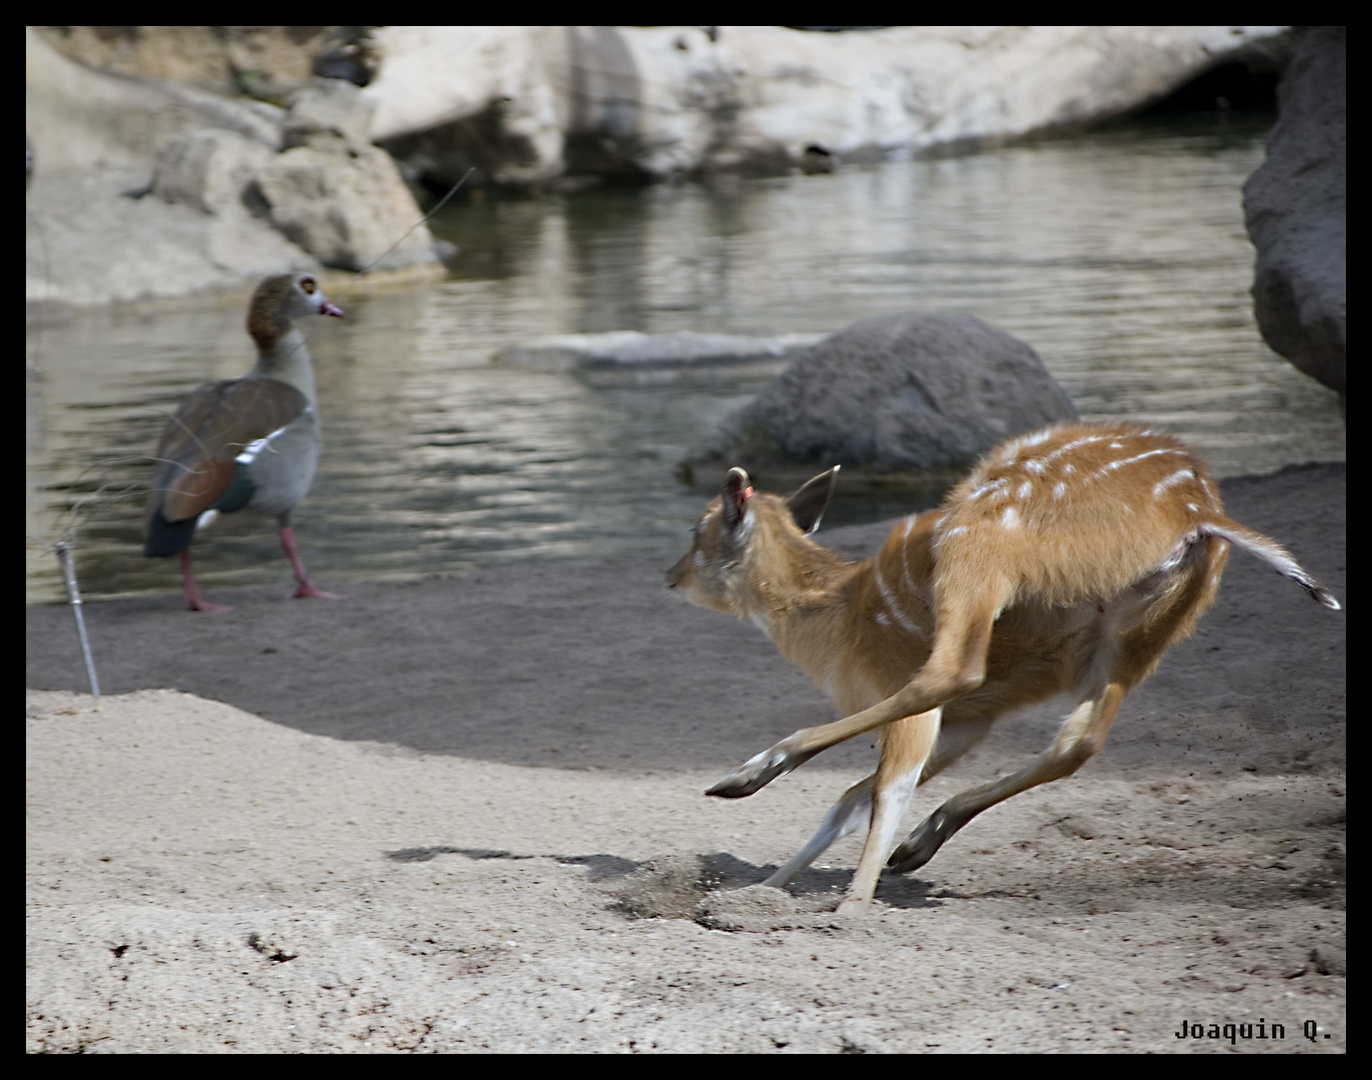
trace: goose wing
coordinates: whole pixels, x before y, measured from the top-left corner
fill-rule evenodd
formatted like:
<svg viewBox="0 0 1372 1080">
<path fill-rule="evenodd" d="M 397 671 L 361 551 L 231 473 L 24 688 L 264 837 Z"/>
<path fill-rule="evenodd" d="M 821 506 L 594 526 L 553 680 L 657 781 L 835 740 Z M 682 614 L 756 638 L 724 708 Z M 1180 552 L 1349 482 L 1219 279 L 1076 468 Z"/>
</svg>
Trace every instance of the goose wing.
<svg viewBox="0 0 1372 1080">
<path fill-rule="evenodd" d="M 157 466 L 148 504 L 148 522 L 159 512 L 168 523 L 196 517 L 220 497 L 232 481 L 237 468 L 236 457 L 245 447 L 285 426 L 305 411 L 307 402 L 303 394 L 291 385 L 268 378 L 246 378 L 206 383 L 190 394 L 164 428 L 156 453 Z"/>
</svg>

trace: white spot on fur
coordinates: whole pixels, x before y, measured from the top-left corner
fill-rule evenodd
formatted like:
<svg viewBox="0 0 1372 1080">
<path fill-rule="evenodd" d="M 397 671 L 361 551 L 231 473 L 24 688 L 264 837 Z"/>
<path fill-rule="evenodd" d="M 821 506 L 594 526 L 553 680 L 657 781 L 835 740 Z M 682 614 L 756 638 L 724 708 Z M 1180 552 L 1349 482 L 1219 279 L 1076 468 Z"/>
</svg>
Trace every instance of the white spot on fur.
<svg viewBox="0 0 1372 1080">
<path fill-rule="evenodd" d="M 1019 523 L 1019 515 L 1014 507 L 1008 506 L 1004 510 L 1001 517 L 1002 525 L 1008 529 L 1013 529 L 1018 527 Z"/>
<path fill-rule="evenodd" d="M 1024 462 L 1024 468 L 1028 471 L 1037 475 L 1041 475 L 1045 472 L 1046 466 L 1040 459 L 1032 459 Z"/>
<path fill-rule="evenodd" d="M 1022 483 L 1017 492 L 1017 497 L 1021 499 L 1028 499 L 1032 493 L 1033 487 L 1031 482 L 1026 481 Z"/>
<path fill-rule="evenodd" d="M 1072 475 L 1075 471 L 1075 466 L 1071 464 L 1065 465 L 1063 470 L 1065 475 Z"/>
<path fill-rule="evenodd" d="M 1054 487 L 1053 492 L 1055 499 L 1060 499 L 1065 495 L 1066 489 L 1066 485 L 1060 481 Z"/>
<path fill-rule="evenodd" d="M 693 563 L 697 569 L 703 569 L 705 565 L 704 553 L 698 550 L 693 553 Z"/>
</svg>

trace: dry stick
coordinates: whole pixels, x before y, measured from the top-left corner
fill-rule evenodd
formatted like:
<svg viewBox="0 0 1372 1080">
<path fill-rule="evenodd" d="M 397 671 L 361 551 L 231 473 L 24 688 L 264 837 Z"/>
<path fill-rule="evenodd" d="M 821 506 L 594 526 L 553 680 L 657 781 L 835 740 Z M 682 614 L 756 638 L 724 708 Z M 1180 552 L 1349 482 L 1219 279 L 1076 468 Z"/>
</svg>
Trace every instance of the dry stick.
<svg viewBox="0 0 1372 1080">
<path fill-rule="evenodd" d="M 359 278 L 369 273 L 388 255 L 393 251 L 412 233 L 419 227 L 424 224 L 442 208 L 462 186 L 475 170 L 475 167 L 470 167 L 434 207 L 408 230 L 394 243 L 358 274 Z"/>
<path fill-rule="evenodd" d="M 55 547 L 59 563 L 62 569 L 70 604 L 74 614 L 81 643 L 92 694 L 97 699 L 101 696 L 97 677 L 89 644 L 82 611 L 83 601 L 80 594 L 69 544 L 61 540 Z"/>
<path fill-rule="evenodd" d="M 100 698 L 99 683 L 84 621 L 83 606 L 71 551 L 71 543 L 64 539 L 58 541 L 54 546 L 76 623 L 93 698 Z M 34 214 L 33 222 L 38 232 L 43 251 L 45 272 L 44 276 L 45 292 L 44 299 L 46 303 L 47 269 L 50 264 L 45 233 L 40 219 Z M 40 315 L 38 334 L 37 360 L 42 351 L 42 328 Z"/>
</svg>

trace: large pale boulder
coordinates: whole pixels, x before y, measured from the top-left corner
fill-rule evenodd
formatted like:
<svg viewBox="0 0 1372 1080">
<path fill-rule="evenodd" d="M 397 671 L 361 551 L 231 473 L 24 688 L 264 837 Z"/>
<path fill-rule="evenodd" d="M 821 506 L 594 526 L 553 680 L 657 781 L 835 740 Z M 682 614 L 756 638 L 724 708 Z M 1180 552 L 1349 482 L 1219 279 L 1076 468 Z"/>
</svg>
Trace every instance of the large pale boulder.
<svg viewBox="0 0 1372 1080">
<path fill-rule="evenodd" d="M 35 181 L 27 195 L 26 300 L 32 309 L 66 305 L 85 306 L 176 297 L 207 290 L 241 288 L 253 278 L 289 270 L 319 270 L 319 263 L 266 222 L 247 213 L 210 214 L 188 202 L 171 204 L 153 195 L 134 200 L 121 194 L 129 179 L 118 174 L 90 173 L 70 169 L 52 172 Z"/>
<path fill-rule="evenodd" d="M 52 49 L 32 28 L 26 29 L 26 132 L 34 144 L 34 180 L 48 173 L 66 169 L 140 172 L 145 180 L 151 172 L 152 162 L 165 140 L 176 134 L 212 127 L 235 131 L 274 149 L 279 148 L 282 109 L 267 103 L 224 98 L 186 86 L 95 71 L 78 64 Z"/>
<path fill-rule="evenodd" d="M 335 80 L 313 80 L 295 94 L 282 126 L 283 151 L 278 154 L 229 130 L 206 129 L 173 136 L 161 147 L 152 190 L 167 203 L 184 203 L 209 214 L 231 218 L 252 212 L 270 222 L 281 234 L 326 266 L 361 272 L 380 259 L 379 268 L 392 269 L 433 261 L 433 239 L 425 225 L 415 226 L 420 214 L 391 157 L 365 140 L 371 108 L 358 99 L 355 85 Z"/>
<path fill-rule="evenodd" d="M 835 464 L 844 467 L 844 484 L 935 486 L 953 479 L 1002 439 L 1052 422 L 1077 418 L 1075 407 L 1029 345 L 971 315 L 903 313 L 864 318 L 818 342 L 686 456 L 682 469 L 687 478 L 713 488 L 723 471 L 737 464 L 768 487 L 789 486 Z"/>
<path fill-rule="evenodd" d="M 421 175 L 454 183 L 472 166 L 478 169 L 477 183 L 531 184 L 561 175 L 565 124 L 569 116 L 567 27 L 392 26 L 376 28 L 373 44 L 379 64 L 377 77 L 362 93 L 376 105 L 370 136 Z"/>
<path fill-rule="evenodd" d="M 274 154 L 279 145 L 282 109 L 268 104 L 223 99 L 197 89 L 91 70 L 61 55 L 29 28 L 26 32 L 26 128 L 34 149 L 34 173 L 26 198 L 25 302 L 35 309 L 181 296 L 204 290 L 236 286 L 265 273 L 319 268 L 318 262 L 283 237 L 274 227 L 235 204 L 237 158 Z M 172 197 L 126 197 L 131 190 L 146 191 L 161 149 L 168 148 L 163 191 Z M 184 141 L 203 130 L 218 133 L 209 142 Z M 228 154 L 215 152 L 219 140 L 233 144 Z"/>
<path fill-rule="evenodd" d="M 344 81 L 316 79 L 296 92 L 283 124 L 284 151 L 254 170 L 252 197 L 282 234 L 327 266 L 359 272 L 369 268 L 394 269 L 435 261 L 433 238 L 420 219 L 414 200 L 390 155 L 366 141 L 373 105 L 359 97 L 357 86 Z"/>
<path fill-rule="evenodd" d="M 1244 186 L 1247 227 L 1258 252 L 1253 293 L 1257 323 L 1271 347 L 1301 369 L 1344 396 L 1346 389 L 1346 27 L 1302 27 L 1295 32 L 1290 64 L 1279 87 L 1279 118 L 1268 138 L 1266 160 Z"/>
<path fill-rule="evenodd" d="M 275 157 L 256 173 L 255 184 L 271 222 L 288 238 L 328 266 L 360 272 L 384 256 L 379 268 L 392 269 L 435 260 L 432 237 L 423 224 L 404 236 L 419 218 L 414 202 L 388 154 L 376 147 L 365 147 L 343 168 L 337 155 L 307 147 L 297 147 Z"/>
<path fill-rule="evenodd" d="M 34 26 L 35 31 L 51 48 L 91 69 L 200 89 L 218 95 L 249 94 L 260 97 L 281 97 L 303 84 L 314 74 L 351 79 L 359 67 L 365 70 L 367 27 L 266 25 L 213 26 L 198 25 L 66 26 Z M 339 66 L 338 61 L 353 56 L 354 64 Z"/>
<path fill-rule="evenodd" d="M 164 142 L 158 154 L 153 179 L 153 193 L 166 203 L 187 205 L 205 214 L 232 215 L 243 212 L 245 195 L 254 178 L 277 156 L 272 150 L 233 131 L 216 128 L 207 128 L 175 135 Z"/>
<path fill-rule="evenodd" d="M 898 27 L 834 34 L 806 33 L 782 27 L 601 27 L 378 27 L 371 36 L 378 74 L 363 93 L 378 104 L 371 135 L 421 175 L 450 182 L 474 165 L 485 181 L 524 183 L 554 179 L 565 171 L 657 177 L 724 169 L 776 170 L 803 163 L 808 148 L 845 160 L 899 157 L 943 147 L 977 148 L 1044 130 L 1083 126 L 1143 106 L 1236 54 L 1280 37 L 1281 26 L 1133 26 Z"/>
<path fill-rule="evenodd" d="M 357 87 L 338 80 L 310 80 L 287 99 L 290 108 L 222 96 L 149 78 L 91 70 L 52 49 L 39 35 L 27 30 L 26 122 L 34 153 L 34 173 L 27 197 L 26 298 L 30 304 L 92 304 L 174 296 L 236 284 L 266 274 L 328 265 L 360 270 L 401 240 L 380 266 L 386 269 L 437 263 L 431 236 L 419 222 L 421 214 L 391 159 L 367 140 L 371 106 L 357 97 Z"/>
</svg>

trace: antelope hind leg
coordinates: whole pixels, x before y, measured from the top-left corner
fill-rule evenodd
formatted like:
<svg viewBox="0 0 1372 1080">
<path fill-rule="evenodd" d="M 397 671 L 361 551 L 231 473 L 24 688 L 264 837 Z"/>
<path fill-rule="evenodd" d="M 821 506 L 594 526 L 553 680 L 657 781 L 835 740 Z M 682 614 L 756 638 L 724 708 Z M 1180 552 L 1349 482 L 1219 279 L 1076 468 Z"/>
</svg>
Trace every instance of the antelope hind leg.
<svg viewBox="0 0 1372 1080">
<path fill-rule="evenodd" d="M 995 804 L 1033 787 L 1070 775 L 1101 749 L 1126 690 L 1121 684 L 1112 682 L 1078 705 L 1048 749 L 1031 765 L 999 780 L 960 793 L 947 801 L 925 819 L 892 854 L 887 866 L 899 872 L 910 872 L 926 864 L 946 841 L 974 817 Z"/>
</svg>

